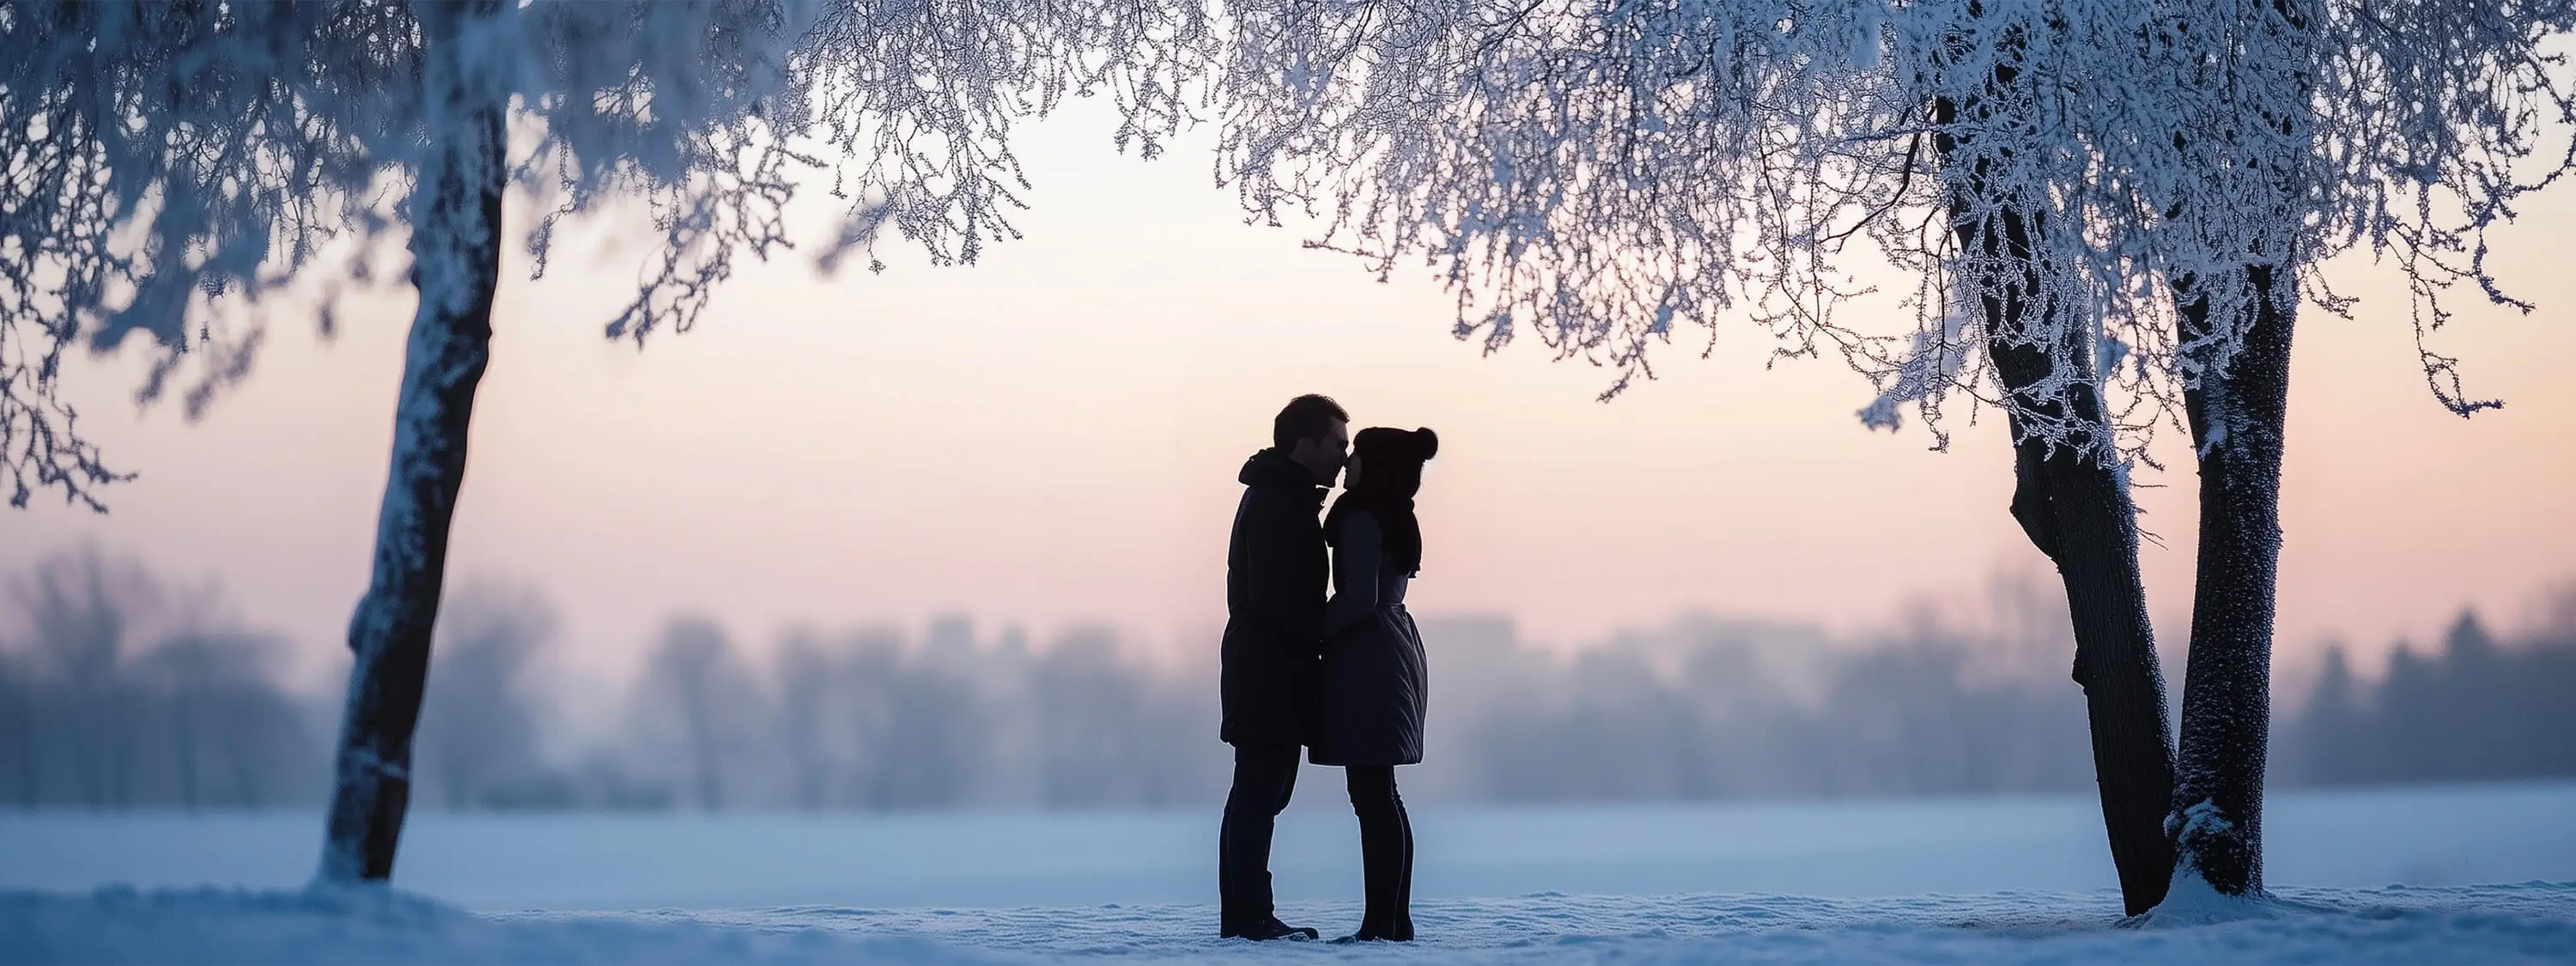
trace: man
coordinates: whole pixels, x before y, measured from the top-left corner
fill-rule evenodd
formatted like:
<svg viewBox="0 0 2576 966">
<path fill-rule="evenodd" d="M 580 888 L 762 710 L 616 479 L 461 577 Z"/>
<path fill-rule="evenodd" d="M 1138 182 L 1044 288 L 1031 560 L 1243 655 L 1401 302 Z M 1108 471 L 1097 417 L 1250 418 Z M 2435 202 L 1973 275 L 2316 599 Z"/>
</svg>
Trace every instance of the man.
<svg viewBox="0 0 2576 966">
<path fill-rule="evenodd" d="M 1349 438 L 1347 413 L 1327 396 L 1307 395 L 1292 400 L 1274 419 L 1272 446 L 1252 455 L 1238 477 L 1246 489 L 1235 518 L 1229 546 L 1227 591 L 1229 616 L 1221 649 L 1222 740 L 1235 747 L 1236 765 L 1220 833 L 1221 937 L 1259 940 L 1319 937 L 1317 930 L 1288 926 L 1275 917 L 1268 861 L 1275 820 L 1291 798 L 1302 748 L 1311 736 L 1319 687 L 1320 652 L 1328 570 L 1327 552 L 1319 517 L 1325 493 L 1344 467 Z"/>
</svg>

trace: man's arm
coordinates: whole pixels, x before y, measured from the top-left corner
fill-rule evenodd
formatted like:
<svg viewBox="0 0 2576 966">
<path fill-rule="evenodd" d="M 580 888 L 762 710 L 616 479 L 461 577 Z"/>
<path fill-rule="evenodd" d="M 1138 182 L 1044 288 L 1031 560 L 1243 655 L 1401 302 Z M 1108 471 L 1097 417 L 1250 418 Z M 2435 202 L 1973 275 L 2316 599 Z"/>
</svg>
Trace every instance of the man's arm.
<svg viewBox="0 0 2576 966">
<path fill-rule="evenodd" d="M 1257 491 L 1248 491 L 1239 509 L 1233 536 L 1234 544 L 1233 564 L 1238 570 L 1239 599 L 1231 599 L 1232 616 L 1284 628 L 1293 621 L 1294 609 L 1286 598 L 1296 562 L 1292 532 L 1274 499 L 1266 499 Z"/>
</svg>

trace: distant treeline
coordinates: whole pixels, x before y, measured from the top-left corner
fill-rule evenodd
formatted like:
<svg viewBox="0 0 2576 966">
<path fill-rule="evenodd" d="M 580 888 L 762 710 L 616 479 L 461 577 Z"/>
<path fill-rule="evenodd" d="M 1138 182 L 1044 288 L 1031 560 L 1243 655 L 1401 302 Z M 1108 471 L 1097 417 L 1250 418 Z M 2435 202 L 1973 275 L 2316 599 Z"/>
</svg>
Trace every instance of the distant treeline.
<svg viewBox="0 0 2576 966">
<path fill-rule="evenodd" d="M 2304 709 L 2288 732 L 2279 737 L 2291 780 L 2308 784 L 2341 785 L 2576 777 L 2576 591 L 2559 601 L 2557 619 L 2517 640 L 2499 641 L 2473 615 L 2463 614 L 2449 630 L 2438 653 L 2420 654 L 2401 646 L 2378 681 L 2358 681 L 2340 648 L 2332 651 Z"/>
<path fill-rule="evenodd" d="M 709 620 L 675 617 L 653 639 L 635 680 L 603 687 L 557 668 L 554 622 L 542 598 L 519 588 L 467 583 L 452 593 L 442 619 L 416 753 L 415 803 L 454 809 L 918 810 L 963 807 L 1204 807 L 1221 799 L 1230 756 L 1217 740 L 1213 655 L 1178 663 L 1146 659 L 1110 630 L 1071 630 L 1037 643 L 1012 629 L 985 636 L 964 618 L 937 619 L 918 635 L 885 629 L 789 634 L 754 653 Z M 1423 619 L 1433 669 L 1430 756 L 1404 778 L 1410 798 L 1455 802 L 1841 797 L 2077 791 L 2092 785 L 2082 697 L 2067 675 L 2072 646 L 2052 594 L 2004 585 L 1981 621 L 1914 620 L 1901 632 L 1848 641 L 1802 626 L 1692 618 L 1565 654 L 1527 644 L 1504 619 Z M 177 594 L 133 564 L 79 550 L 10 578 L 0 604 L 0 806 L 110 808 L 314 806 L 322 797 L 339 693 L 285 681 L 286 642 L 227 623 L 210 595 Z M 2571 595 L 2559 618 L 2505 641 L 2464 615 L 2435 653 L 2400 649 L 2381 679 L 2361 679 L 2336 650 L 2309 695 L 2285 695 L 2273 761 L 2276 785 L 2576 778 L 2576 606 Z"/>
<path fill-rule="evenodd" d="M 277 670 L 286 646 L 275 638 L 223 625 L 210 594 L 175 594 L 137 566 L 85 550 L 49 558 L 0 587 L 0 802 L 28 807 L 259 807 L 317 802 L 327 777 L 312 698 L 282 684 Z"/>
</svg>

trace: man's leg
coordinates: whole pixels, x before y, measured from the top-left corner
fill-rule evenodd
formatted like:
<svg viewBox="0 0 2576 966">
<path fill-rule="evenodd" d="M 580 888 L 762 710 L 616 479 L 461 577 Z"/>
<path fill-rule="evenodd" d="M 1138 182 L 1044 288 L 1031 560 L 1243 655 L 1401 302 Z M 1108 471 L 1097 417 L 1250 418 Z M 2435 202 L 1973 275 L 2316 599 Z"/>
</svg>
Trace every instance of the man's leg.
<svg viewBox="0 0 2576 966">
<path fill-rule="evenodd" d="M 1222 937 L 1273 938 L 1274 906 L 1268 862 L 1276 818 L 1291 799 L 1298 768 L 1299 748 L 1294 745 L 1237 745 L 1233 784 L 1224 810 L 1220 834 L 1219 879 Z"/>
</svg>

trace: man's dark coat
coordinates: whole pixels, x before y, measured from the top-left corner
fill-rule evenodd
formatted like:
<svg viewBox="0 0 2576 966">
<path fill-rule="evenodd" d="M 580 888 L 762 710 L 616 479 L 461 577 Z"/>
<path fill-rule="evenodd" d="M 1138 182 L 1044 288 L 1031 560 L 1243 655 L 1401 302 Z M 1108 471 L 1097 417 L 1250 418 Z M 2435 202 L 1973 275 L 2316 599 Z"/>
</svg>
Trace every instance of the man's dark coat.
<svg viewBox="0 0 2576 966">
<path fill-rule="evenodd" d="M 1229 546 L 1227 588 L 1229 618 L 1221 649 L 1222 740 L 1237 745 L 1303 745 L 1310 741 L 1316 721 L 1328 562 L 1319 516 L 1325 493 L 1310 471 L 1274 447 L 1252 455 L 1238 476 L 1247 489 L 1238 507 Z"/>
</svg>

